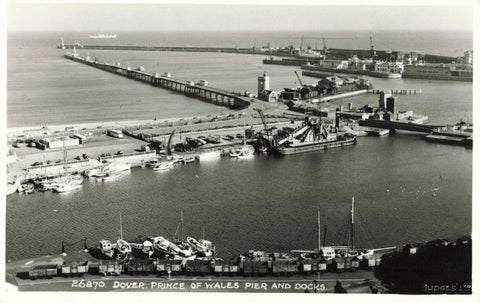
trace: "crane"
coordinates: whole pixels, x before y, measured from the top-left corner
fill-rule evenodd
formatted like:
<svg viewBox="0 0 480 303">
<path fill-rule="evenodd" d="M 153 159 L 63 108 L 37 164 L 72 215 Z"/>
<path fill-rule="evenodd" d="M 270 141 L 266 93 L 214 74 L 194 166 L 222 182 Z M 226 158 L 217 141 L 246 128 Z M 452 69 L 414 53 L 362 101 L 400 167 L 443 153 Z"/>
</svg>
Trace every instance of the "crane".
<svg viewBox="0 0 480 303">
<path fill-rule="evenodd" d="M 257 111 L 259 114 L 263 124 L 265 130 L 268 136 L 270 136 L 270 130 L 269 130 L 267 125 L 265 119 L 262 109 L 257 108 L 253 108 L 253 110 Z"/>
<path fill-rule="evenodd" d="M 297 72 L 298 71 L 294 71 L 298 79 L 301 86 L 303 87 L 304 86 L 303 82 L 302 82 L 300 77 Z"/>
</svg>

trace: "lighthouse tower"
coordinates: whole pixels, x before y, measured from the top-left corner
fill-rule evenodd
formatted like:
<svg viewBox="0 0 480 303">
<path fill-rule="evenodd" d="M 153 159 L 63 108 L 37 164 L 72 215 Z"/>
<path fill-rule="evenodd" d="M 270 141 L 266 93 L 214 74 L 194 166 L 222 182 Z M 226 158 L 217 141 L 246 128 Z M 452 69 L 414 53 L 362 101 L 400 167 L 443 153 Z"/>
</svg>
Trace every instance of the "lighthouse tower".
<svg viewBox="0 0 480 303">
<path fill-rule="evenodd" d="M 269 87 L 269 83 L 270 79 L 266 71 L 265 71 L 263 75 L 258 77 L 258 95 L 260 95 L 262 91 L 271 89 Z"/>
</svg>

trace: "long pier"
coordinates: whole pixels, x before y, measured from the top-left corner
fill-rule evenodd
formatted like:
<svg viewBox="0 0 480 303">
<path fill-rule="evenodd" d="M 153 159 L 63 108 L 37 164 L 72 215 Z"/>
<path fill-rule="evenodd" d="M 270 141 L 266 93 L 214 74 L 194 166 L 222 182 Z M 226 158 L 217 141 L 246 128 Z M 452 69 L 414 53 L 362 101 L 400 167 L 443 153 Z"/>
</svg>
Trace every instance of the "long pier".
<svg viewBox="0 0 480 303">
<path fill-rule="evenodd" d="M 359 126 L 365 126 L 379 128 L 388 129 L 393 132 L 396 130 L 403 130 L 415 132 L 431 133 L 445 126 L 426 125 L 410 123 L 406 122 L 401 122 L 381 120 L 369 119 L 364 120 L 359 120 Z"/>
<path fill-rule="evenodd" d="M 161 76 L 157 73 L 148 73 L 142 70 L 133 70 L 129 67 L 123 67 L 116 65 L 105 63 L 90 59 L 89 57 L 83 58 L 78 55 L 78 53 L 66 53 L 64 58 L 100 69 L 106 71 L 155 86 L 175 91 L 183 94 L 189 97 L 195 98 L 215 104 L 228 107 L 232 109 L 242 109 L 248 107 L 250 104 L 249 100 L 251 99 L 232 92 L 221 89 L 203 85 L 198 85 L 191 81 L 175 79 L 168 75 Z"/>
</svg>

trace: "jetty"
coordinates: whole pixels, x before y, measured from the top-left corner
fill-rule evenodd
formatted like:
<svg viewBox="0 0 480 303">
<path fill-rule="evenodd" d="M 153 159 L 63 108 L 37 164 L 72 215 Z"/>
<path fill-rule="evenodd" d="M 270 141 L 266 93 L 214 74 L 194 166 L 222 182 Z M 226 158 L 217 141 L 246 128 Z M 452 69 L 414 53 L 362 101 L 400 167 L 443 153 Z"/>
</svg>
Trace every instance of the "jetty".
<svg viewBox="0 0 480 303">
<path fill-rule="evenodd" d="M 182 93 L 187 96 L 218 105 L 227 107 L 231 109 L 243 109 L 249 107 L 251 98 L 249 98 L 236 93 L 221 89 L 208 86 L 208 82 L 202 81 L 196 84 L 195 82 L 186 80 L 175 79 L 168 72 L 161 76 L 157 73 L 149 73 L 145 72 L 143 66 L 133 70 L 129 67 L 122 67 L 119 63 L 115 64 L 104 63 L 97 60 L 92 60 L 89 56 L 82 58 L 74 49 L 73 53 L 67 52 L 64 56 L 64 58 L 93 67 L 148 84 L 159 87 Z"/>
</svg>

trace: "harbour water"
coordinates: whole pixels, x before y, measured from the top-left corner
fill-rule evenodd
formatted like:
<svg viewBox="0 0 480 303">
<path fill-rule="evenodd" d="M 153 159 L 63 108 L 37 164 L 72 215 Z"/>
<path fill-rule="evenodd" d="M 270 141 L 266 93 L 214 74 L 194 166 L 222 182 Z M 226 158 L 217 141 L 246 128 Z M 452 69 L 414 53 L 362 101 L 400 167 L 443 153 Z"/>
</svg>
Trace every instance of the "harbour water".
<svg viewBox="0 0 480 303">
<path fill-rule="evenodd" d="M 472 232 L 472 198 L 472 150 L 461 147 L 427 143 L 419 136 L 403 133 L 380 138 L 361 137 L 356 145 L 340 149 L 281 157 L 263 156 L 241 161 L 224 158 L 205 162 L 179 166 L 168 172 L 158 173 L 146 168 L 137 168 L 120 180 L 108 183 L 86 182 L 81 190 L 67 194 L 41 193 L 26 196 L 14 194 L 8 197 L 6 203 L 6 258 L 12 260 L 60 252 L 61 240 L 74 242 L 86 236 L 90 245 L 103 238 L 115 240 L 118 236 L 118 213 L 122 213 L 124 238 L 132 239 L 139 235 L 161 235 L 173 237 L 183 210 L 186 234 L 199 238 L 204 234 L 218 246 L 218 255 L 227 258 L 252 249 L 287 251 L 291 249 L 310 249 L 316 246 L 316 211 L 321 210 L 322 221 L 327 223 L 326 243 L 331 244 L 345 243 L 351 197 L 356 196 L 356 242 L 359 247 L 381 247 L 440 238 L 452 238 Z M 61 58 L 63 51 L 55 48 L 62 36 L 68 42 L 68 33 L 14 34 L 8 36 L 7 127 L 15 127 L 73 123 L 194 116 L 229 111 L 223 108 L 133 81 Z M 109 62 L 120 62 L 133 68 L 143 66 L 147 72 L 170 72 L 176 77 L 187 80 L 208 80 L 212 86 L 238 91 L 256 92 L 256 77 L 267 70 L 271 77 L 271 87 L 278 89 L 298 85 L 292 67 L 261 65 L 262 56 L 198 53 L 103 51 L 90 51 L 90 56 Z M 398 96 L 398 109 L 411 109 L 416 113 L 428 115 L 432 124 L 472 121 L 472 83 L 407 79 L 391 80 L 370 78 L 375 88 L 422 88 L 422 95 Z M 153 40 L 150 33 L 128 33 L 129 41 L 122 40 L 123 34 L 107 42 L 167 45 L 196 45 L 201 43 L 222 46 L 233 46 L 227 35 L 203 34 L 203 40 L 188 40 L 189 36 L 175 40 Z M 460 55 L 469 48 L 468 41 L 452 41 L 450 48 L 429 38 L 430 51 L 443 45 L 445 55 Z M 365 95 L 340 101 L 357 105 L 376 104 L 378 95 Z M 253 37 L 242 33 L 239 47 L 248 46 Z M 88 34 L 71 34 L 81 43 Z M 306 83 L 319 81 L 313 78 L 304 77 Z M 369 48 L 362 44 L 350 47 Z"/>
</svg>

